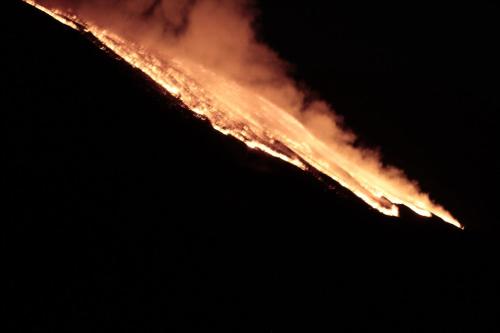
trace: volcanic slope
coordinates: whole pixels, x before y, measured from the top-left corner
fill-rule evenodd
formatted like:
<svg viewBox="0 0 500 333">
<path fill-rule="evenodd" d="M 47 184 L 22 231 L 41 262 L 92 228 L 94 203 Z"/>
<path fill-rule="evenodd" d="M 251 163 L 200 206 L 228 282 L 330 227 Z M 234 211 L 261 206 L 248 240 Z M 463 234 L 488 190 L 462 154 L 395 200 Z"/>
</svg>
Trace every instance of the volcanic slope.
<svg viewBox="0 0 500 333">
<path fill-rule="evenodd" d="M 6 191 L 9 195 L 5 214 L 10 288 L 17 294 L 8 304 L 15 314 L 8 322 L 16 328 L 44 331 L 87 331 L 95 328 L 152 331 L 158 329 L 268 332 L 288 328 L 330 325 L 333 330 L 364 324 L 354 320 L 362 313 L 368 325 L 402 325 L 412 320 L 425 327 L 436 319 L 446 326 L 467 304 L 470 261 L 463 253 L 464 233 L 440 222 L 420 218 L 403 210 L 401 219 L 385 217 L 363 205 L 355 197 L 333 184 L 327 184 L 293 166 L 250 149 L 243 144 L 214 131 L 207 123 L 194 117 L 173 98 L 162 93 L 140 73 L 96 48 L 88 39 L 22 3 L 10 3 L 8 9 L 19 23 L 4 28 L 4 77 L 7 88 L 4 101 L 8 137 Z M 419 310 L 425 303 L 429 310 L 423 313 Z M 446 295 L 456 295 L 452 302 Z"/>
</svg>

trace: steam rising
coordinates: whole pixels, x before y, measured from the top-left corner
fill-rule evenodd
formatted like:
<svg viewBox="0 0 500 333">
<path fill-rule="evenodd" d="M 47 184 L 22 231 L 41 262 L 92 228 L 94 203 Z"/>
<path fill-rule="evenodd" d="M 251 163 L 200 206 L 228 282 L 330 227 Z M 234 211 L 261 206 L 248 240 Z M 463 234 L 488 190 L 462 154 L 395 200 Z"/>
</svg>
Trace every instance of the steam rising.
<svg viewBox="0 0 500 333">
<path fill-rule="evenodd" d="M 275 52 L 265 45 L 257 41 L 252 27 L 255 16 L 250 2 L 242 0 L 62 0 L 44 0 L 36 2 L 48 7 L 62 8 L 114 31 L 147 48 L 158 52 L 187 58 L 254 90 L 296 117 L 317 136 L 340 148 L 349 148 L 355 141 L 354 134 L 341 128 L 338 118 L 327 103 L 323 101 L 306 102 L 307 93 L 299 89 L 287 73 L 287 64 L 279 58 Z M 370 158 L 371 152 L 353 150 L 353 158 L 365 160 Z M 373 155 L 374 162 L 379 160 Z"/>
<path fill-rule="evenodd" d="M 354 147 L 356 138 L 353 133 L 344 129 L 339 118 L 325 101 L 311 100 L 307 93 L 299 88 L 287 74 L 287 64 L 271 49 L 257 40 L 253 28 L 255 15 L 250 1 L 238 0 L 41 0 L 36 2 L 48 8 L 56 8 L 111 31 L 124 39 L 140 45 L 145 49 L 168 58 L 184 59 L 188 62 L 198 64 L 214 73 L 263 98 L 279 108 L 285 110 L 321 142 L 322 152 L 335 155 L 327 158 L 337 159 L 322 170 L 320 160 L 315 167 L 329 175 L 328 170 L 338 175 L 337 180 L 367 202 L 377 201 L 381 211 L 391 215 L 398 215 L 391 204 L 405 204 L 419 214 L 429 216 L 433 213 L 448 222 L 460 227 L 459 223 L 443 208 L 431 202 L 427 194 L 421 193 L 416 183 L 408 180 L 401 170 L 383 166 L 378 155 L 371 151 Z M 265 112 L 272 112 L 273 108 L 267 108 Z"/>
</svg>

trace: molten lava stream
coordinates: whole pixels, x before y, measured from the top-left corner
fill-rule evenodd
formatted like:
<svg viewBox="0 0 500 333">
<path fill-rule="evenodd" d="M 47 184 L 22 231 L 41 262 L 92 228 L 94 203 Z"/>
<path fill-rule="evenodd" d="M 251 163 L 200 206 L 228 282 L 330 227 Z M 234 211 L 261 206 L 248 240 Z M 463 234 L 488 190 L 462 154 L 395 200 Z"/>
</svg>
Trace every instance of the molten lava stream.
<svg viewBox="0 0 500 333">
<path fill-rule="evenodd" d="M 440 206 L 433 203 L 426 194 L 420 193 L 417 186 L 395 169 L 381 168 L 375 158 L 367 156 L 351 145 L 326 141 L 317 136 L 297 117 L 251 87 L 237 82 L 224 75 L 179 55 L 174 56 L 152 51 L 128 40 L 111 31 L 72 15 L 56 9 L 47 9 L 30 0 L 25 1 L 72 28 L 92 35 L 106 47 L 100 47 L 111 51 L 134 67 L 139 69 L 167 91 L 179 99 L 192 111 L 208 120 L 216 130 L 239 139 L 252 149 L 258 149 L 305 170 L 312 168 L 324 174 L 348 189 L 373 208 L 388 216 L 398 216 L 398 205 L 405 205 L 419 215 L 427 217 L 434 215 L 459 228 L 464 228 L 450 213 Z"/>
</svg>

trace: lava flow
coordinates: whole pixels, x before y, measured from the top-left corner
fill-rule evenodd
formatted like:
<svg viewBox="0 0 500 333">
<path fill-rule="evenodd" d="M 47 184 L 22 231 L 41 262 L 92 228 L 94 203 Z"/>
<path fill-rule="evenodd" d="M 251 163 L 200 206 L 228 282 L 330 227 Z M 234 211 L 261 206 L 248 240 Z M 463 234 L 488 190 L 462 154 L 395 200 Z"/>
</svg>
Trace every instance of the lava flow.
<svg viewBox="0 0 500 333">
<path fill-rule="evenodd" d="M 106 28 L 101 24 L 67 10 L 45 7 L 31 0 L 24 1 L 41 10 L 66 25 L 83 33 L 90 34 L 101 43 L 102 49 L 113 53 L 144 73 L 170 94 L 176 97 L 192 111 L 210 122 L 213 127 L 221 133 L 235 137 L 253 149 L 258 149 L 294 165 L 304 170 L 316 170 L 329 177 L 351 191 L 369 205 L 384 214 L 398 217 L 398 205 L 406 206 L 421 216 L 430 217 L 434 215 L 459 228 L 464 228 L 447 210 L 431 201 L 427 194 L 421 192 L 415 183 L 405 178 L 402 172 L 393 168 L 382 167 L 377 158 L 368 152 L 354 147 L 347 134 L 339 134 L 348 137 L 335 140 L 325 138 L 316 130 L 311 128 L 308 117 L 289 110 L 263 90 L 257 89 L 199 61 L 180 52 L 168 52 L 168 48 L 163 52 L 157 49 L 130 39 L 118 29 Z M 325 116 L 324 112 L 315 120 L 332 122 L 332 117 Z M 317 108 L 324 108 L 323 103 L 316 103 Z"/>
</svg>

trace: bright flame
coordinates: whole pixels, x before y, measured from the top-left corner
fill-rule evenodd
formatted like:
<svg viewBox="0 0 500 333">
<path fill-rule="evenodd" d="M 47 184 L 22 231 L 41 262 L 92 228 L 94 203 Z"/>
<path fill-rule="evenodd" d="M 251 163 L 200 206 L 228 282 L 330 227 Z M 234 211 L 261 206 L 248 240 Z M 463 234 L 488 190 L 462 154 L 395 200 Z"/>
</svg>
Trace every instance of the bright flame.
<svg viewBox="0 0 500 333">
<path fill-rule="evenodd" d="M 85 21 L 74 15 L 55 9 L 49 9 L 38 4 L 31 0 L 23 0 L 62 23 L 81 32 L 90 33 L 104 45 L 102 49 L 111 51 L 134 67 L 142 71 L 164 89 L 184 103 L 187 107 L 198 115 L 208 120 L 217 131 L 237 138 L 253 149 L 257 149 L 290 163 L 304 170 L 315 169 L 347 188 L 373 208 L 388 216 L 399 216 L 398 205 L 405 205 L 419 215 L 426 217 L 437 216 L 446 222 L 463 229 L 462 225 L 448 212 L 442 207 L 433 203 L 426 194 L 421 194 L 413 183 L 394 181 L 390 176 L 374 172 L 370 165 L 363 165 L 346 157 L 356 148 L 350 147 L 337 147 L 327 143 L 316 136 L 293 115 L 254 90 L 209 69 L 198 63 L 178 56 L 174 57 L 149 50 L 93 23 Z"/>
</svg>

